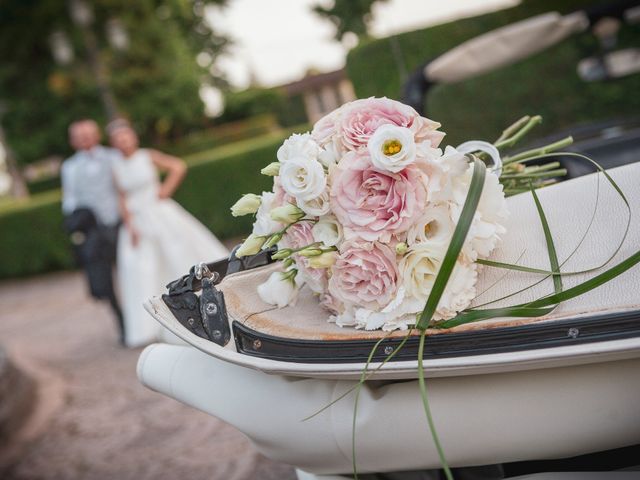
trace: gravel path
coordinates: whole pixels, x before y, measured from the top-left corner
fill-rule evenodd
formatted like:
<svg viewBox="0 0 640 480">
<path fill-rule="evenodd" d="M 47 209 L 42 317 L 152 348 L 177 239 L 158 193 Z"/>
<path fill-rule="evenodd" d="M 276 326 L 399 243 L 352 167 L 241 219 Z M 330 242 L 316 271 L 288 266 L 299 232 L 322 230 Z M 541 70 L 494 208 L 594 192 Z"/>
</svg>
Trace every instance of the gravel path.
<svg viewBox="0 0 640 480">
<path fill-rule="evenodd" d="M 135 366 L 141 349 L 126 350 L 117 346 L 115 329 L 107 307 L 88 299 L 83 278 L 78 272 L 52 274 L 31 279 L 0 284 L 0 340 L 16 363 L 36 372 L 39 378 L 40 406 L 47 406 L 51 413 L 11 466 L 0 467 L 0 477 L 5 480 L 145 479 L 226 480 L 293 480 L 295 476 L 291 467 L 270 461 L 257 453 L 246 438 L 228 424 L 144 388 L 136 381 Z"/>
</svg>

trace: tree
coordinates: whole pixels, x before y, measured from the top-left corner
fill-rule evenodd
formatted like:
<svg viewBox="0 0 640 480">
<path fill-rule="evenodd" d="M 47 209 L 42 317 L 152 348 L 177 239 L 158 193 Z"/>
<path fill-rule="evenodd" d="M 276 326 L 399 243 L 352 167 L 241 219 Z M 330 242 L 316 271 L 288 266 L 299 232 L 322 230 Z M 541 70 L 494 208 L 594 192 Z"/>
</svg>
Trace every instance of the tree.
<svg viewBox="0 0 640 480">
<path fill-rule="evenodd" d="M 209 69 L 217 55 L 225 49 L 228 40 L 214 32 L 204 19 L 205 7 L 210 4 L 224 5 L 224 0 L 95 0 L 91 2 L 92 19 L 87 27 L 95 42 L 94 52 L 103 69 L 119 110 L 132 121 L 146 141 L 163 139 L 197 127 L 204 121 L 204 107 L 198 92 L 203 82 L 219 83 L 223 80 Z M 66 142 L 66 128 L 73 119 L 89 116 L 105 123 L 106 118 L 91 62 L 91 47 L 82 26 L 72 19 L 69 8 L 73 1 L 47 0 L 4 0 L 0 5 L 0 96 L 7 107 L 3 120 L 8 142 L 13 147 L 19 162 L 23 164 L 51 154 L 69 154 Z M 198 64 L 195 57 L 199 54 L 205 55 Z"/>
<path fill-rule="evenodd" d="M 368 25 L 371 20 L 372 15 L 371 10 L 374 3 L 388 0 L 334 0 L 332 7 L 325 7 L 321 5 L 314 6 L 313 11 L 322 17 L 333 23 L 336 28 L 336 32 L 335 36 L 340 42 L 347 33 L 352 33 L 359 37 L 366 37 L 368 34 Z"/>
</svg>

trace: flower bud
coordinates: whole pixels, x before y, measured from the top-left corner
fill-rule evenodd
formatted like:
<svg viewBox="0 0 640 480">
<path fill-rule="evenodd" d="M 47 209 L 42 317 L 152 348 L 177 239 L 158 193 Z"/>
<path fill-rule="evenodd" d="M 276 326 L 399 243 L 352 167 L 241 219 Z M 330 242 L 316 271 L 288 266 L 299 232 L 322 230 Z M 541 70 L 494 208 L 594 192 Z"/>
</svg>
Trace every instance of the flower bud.
<svg viewBox="0 0 640 480">
<path fill-rule="evenodd" d="M 295 262 L 291 257 L 287 257 L 282 263 L 283 263 L 283 267 L 286 269 L 290 267 L 295 264 Z"/>
<path fill-rule="evenodd" d="M 243 243 L 235 253 L 235 257 L 240 258 L 246 256 L 257 254 L 261 249 L 265 241 L 265 237 L 255 235 L 251 234 Z"/>
<path fill-rule="evenodd" d="M 280 162 L 272 162 L 261 170 L 261 174 L 268 176 L 277 176 L 279 175 L 280 167 Z"/>
<path fill-rule="evenodd" d="M 291 204 L 288 204 L 283 206 L 274 208 L 270 213 L 271 219 L 278 222 L 286 224 L 291 224 L 296 222 L 302 218 L 306 214 L 302 210 L 295 205 Z"/>
<path fill-rule="evenodd" d="M 323 250 L 319 248 L 315 247 L 308 246 L 299 251 L 298 254 L 305 257 L 312 257 L 321 255 L 323 252 Z"/>
<path fill-rule="evenodd" d="M 231 208 L 231 212 L 234 217 L 242 216 L 250 214 L 256 213 L 260 206 L 261 202 L 261 196 L 254 194 L 244 194 Z"/>
<path fill-rule="evenodd" d="M 405 242 L 401 242 L 397 244 L 395 248 L 397 254 L 400 255 L 404 255 L 408 250 L 408 246 Z"/>
<path fill-rule="evenodd" d="M 310 257 L 308 263 L 309 267 L 314 268 L 327 268 L 331 267 L 335 263 L 337 255 L 335 251 L 327 251 L 319 255 Z"/>
<path fill-rule="evenodd" d="M 273 259 L 278 260 L 284 259 L 290 256 L 293 252 L 293 250 L 289 248 L 285 248 L 285 249 L 278 250 L 277 252 L 271 255 L 272 260 Z"/>
<path fill-rule="evenodd" d="M 269 248 L 275 245 L 281 240 L 283 236 L 283 232 L 278 232 L 269 237 L 268 240 L 264 243 L 263 248 Z"/>
<path fill-rule="evenodd" d="M 287 280 L 293 283 L 294 283 L 296 275 L 297 275 L 298 271 L 298 270 L 294 268 L 284 272 L 280 272 L 281 278 L 283 281 L 287 281 Z"/>
</svg>

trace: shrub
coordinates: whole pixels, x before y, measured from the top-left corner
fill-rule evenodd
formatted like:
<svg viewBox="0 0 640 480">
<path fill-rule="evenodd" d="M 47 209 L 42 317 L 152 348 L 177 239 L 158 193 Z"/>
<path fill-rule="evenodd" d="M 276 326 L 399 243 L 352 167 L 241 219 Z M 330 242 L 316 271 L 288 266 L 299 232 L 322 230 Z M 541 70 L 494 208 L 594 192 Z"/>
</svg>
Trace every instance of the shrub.
<svg viewBox="0 0 640 480">
<path fill-rule="evenodd" d="M 32 196 L 29 200 L 3 207 L 0 211 L 0 278 L 20 276 L 54 270 L 71 268 L 73 264 L 72 253 L 65 233 L 62 227 L 62 215 L 60 207 L 60 191 L 55 191 Z"/>
</svg>

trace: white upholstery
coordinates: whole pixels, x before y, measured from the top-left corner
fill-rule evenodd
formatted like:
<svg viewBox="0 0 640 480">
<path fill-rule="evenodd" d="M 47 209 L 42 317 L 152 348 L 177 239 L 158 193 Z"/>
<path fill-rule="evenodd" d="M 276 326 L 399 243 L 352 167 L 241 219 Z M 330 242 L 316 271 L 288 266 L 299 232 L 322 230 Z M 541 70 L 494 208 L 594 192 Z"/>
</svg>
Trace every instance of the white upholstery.
<svg viewBox="0 0 640 480">
<path fill-rule="evenodd" d="M 640 359 L 508 373 L 428 379 L 433 414 L 451 466 L 466 466 L 545 458 L 561 458 L 640 443 L 640 384 L 638 377 Z M 351 424 L 353 416 L 353 397 L 349 396 L 305 423 L 301 420 L 328 404 L 353 385 L 353 381 L 306 379 L 269 375 L 222 361 L 190 347 L 156 344 L 146 348 L 138 361 L 138 376 L 144 385 L 232 424 L 249 437 L 265 456 L 315 474 L 339 474 L 351 471 Z M 377 472 L 438 467 L 439 463 L 426 423 L 416 381 L 396 383 L 372 383 L 362 389 L 357 424 L 358 465 L 361 472 Z"/>
</svg>

